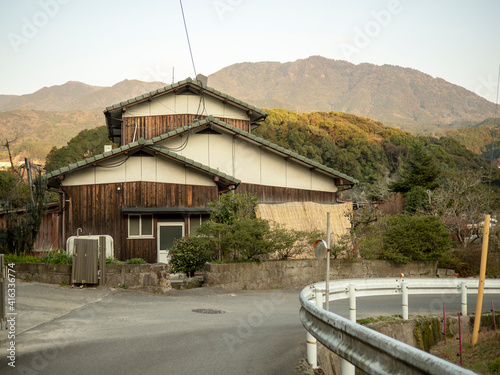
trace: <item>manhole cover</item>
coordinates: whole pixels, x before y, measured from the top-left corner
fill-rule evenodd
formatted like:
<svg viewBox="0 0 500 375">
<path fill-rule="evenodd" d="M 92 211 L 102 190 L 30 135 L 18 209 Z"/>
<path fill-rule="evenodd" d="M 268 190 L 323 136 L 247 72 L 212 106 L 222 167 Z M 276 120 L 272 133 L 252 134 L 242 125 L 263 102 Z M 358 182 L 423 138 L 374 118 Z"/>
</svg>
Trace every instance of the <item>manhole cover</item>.
<svg viewBox="0 0 500 375">
<path fill-rule="evenodd" d="M 207 314 L 221 314 L 225 313 L 225 311 L 212 309 L 193 309 L 195 310 L 191 310 L 196 313 Z"/>
</svg>

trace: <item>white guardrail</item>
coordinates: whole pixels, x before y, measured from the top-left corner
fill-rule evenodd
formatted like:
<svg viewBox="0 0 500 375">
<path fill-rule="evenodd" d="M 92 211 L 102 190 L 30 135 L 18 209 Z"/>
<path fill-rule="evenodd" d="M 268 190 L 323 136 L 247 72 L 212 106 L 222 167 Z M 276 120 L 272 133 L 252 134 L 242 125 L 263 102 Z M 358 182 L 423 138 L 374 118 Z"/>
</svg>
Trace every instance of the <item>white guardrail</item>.
<svg viewBox="0 0 500 375">
<path fill-rule="evenodd" d="M 310 285 L 302 290 L 300 296 L 300 318 L 308 333 L 308 362 L 316 367 L 316 339 L 344 359 L 342 365 L 342 374 L 354 373 L 354 366 L 369 374 L 475 374 L 465 369 L 356 323 L 356 297 L 370 296 L 401 295 L 403 319 L 408 319 L 408 294 L 461 294 L 463 316 L 467 316 L 467 293 L 477 293 L 480 280 L 453 278 L 448 279 L 430 278 L 377 278 L 375 279 L 348 279 L 329 281 L 329 301 L 349 298 L 350 312 L 350 320 L 322 308 L 325 300 L 326 284 L 321 282 Z M 500 279 L 485 279 L 484 294 L 500 294 Z"/>
</svg>

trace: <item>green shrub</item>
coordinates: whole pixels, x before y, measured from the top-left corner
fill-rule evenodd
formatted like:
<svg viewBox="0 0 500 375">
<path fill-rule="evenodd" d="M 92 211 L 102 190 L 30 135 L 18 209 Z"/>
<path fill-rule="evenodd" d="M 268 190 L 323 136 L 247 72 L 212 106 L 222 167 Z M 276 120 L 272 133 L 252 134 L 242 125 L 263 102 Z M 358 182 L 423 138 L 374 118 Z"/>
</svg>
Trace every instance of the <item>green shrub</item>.
<svg viewBox="0 0 500 375">
<path fill-rule="evenodd" d="M 42 257 L 42 262 L 44 263 L 55 264 L 72 264 L 73 257 L 61 249 L 57 249 L 59 250 L 54 250 L 49 252 L 49 253 Z"/>
<path fill-rule="evenodd" d="M 197 236 L 185 236 L 185 237 L 175 240 L 173 246 L 170 250 L 170 254 L 171 258 L 169 262 L 174 272 L 181 272 L 189 276 L 193 277 L 195 271 L 202 269 L 206 262 L 210 261 L 210 252 L 205 246 L 206 242 L 201 238 Z"/>
<path fill-rule="evenodd" d="M 133 258 L 126 261 L 125 264 L 147 264 L 147 262 L 141 258 Z"/>
<path fill-rule="evenodd" d="M 500 357 L 492 361 L 489 366 L 489 371 L 494 374 L 500 374 Z"/>
<path fill-rule="evenodd" d="M 109 257 L 107 258 L 106 259 L 106 265 L 125 264 L 123 263 L 125 262 L 120 261 L 113 257 Z"/>
<path fill-rule="evenodd" d="M 304 231 L 297 231 L 293 229 L 288 229 L 276 222 L 271 229 L 268 236 L 268 240 L 271 244 L 271 251 L 275 254 L 278 259 L 285 260 L 290 257 L 302 254 L 308 249 L 310 249 L 315 240 L 324 236 L 323 232 L 317 231 L 306 232 Z"/>
</svg>

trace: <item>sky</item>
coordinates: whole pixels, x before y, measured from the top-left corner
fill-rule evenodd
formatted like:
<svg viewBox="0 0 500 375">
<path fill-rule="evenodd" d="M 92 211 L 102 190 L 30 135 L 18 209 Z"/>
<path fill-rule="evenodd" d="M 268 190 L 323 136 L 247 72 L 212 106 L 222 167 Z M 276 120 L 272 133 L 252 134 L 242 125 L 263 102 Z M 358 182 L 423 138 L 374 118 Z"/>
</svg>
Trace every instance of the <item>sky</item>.
<svg viewBox="0 0 500 375">
<path fill-rule="evenodd" d="M 234 63 L 268 61 L 289 62 L 315 55 L 355 63 L 389 64 L 412 68 L 461 86 L 491 101 L 496 103 L 500 58 L 500 0 L 232 0 L 182 0 L 196 72 L 208 75 Z M 179 0 L 2 0 L 0 7 L 0 94 L 18 95 L 32 93 L 46 86 L 61 85 L 68 81 L 78 81 L 97 86 L 111 86 L 125 79 L 171 82 L 195 76 L 190 54 Z"/>
</svg>

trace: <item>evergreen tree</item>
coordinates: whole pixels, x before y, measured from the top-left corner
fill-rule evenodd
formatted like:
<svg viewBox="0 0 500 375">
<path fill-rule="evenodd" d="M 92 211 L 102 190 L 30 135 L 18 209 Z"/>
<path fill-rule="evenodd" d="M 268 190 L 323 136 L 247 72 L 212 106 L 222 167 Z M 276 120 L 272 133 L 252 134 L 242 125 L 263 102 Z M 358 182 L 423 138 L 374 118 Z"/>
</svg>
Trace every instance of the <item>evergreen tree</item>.
<svg viewBox="0 0 500 375">
<path fill-rule="evenodd" d="M 417 143 L 411 148 L 409 157 L 401 167 L 400 178 L 388 185 L 393 192 L 407 193 L 413 188 L 419 186 L 427 190 L 432 190 L 438 187 L 437 179 L 440 174 L 439 168 L 433 157 L 425 150 L 421 144 Z"/>
</svg>

